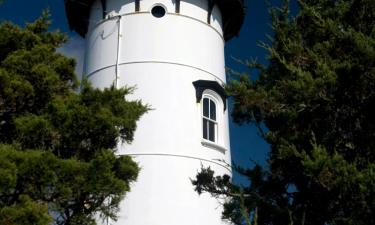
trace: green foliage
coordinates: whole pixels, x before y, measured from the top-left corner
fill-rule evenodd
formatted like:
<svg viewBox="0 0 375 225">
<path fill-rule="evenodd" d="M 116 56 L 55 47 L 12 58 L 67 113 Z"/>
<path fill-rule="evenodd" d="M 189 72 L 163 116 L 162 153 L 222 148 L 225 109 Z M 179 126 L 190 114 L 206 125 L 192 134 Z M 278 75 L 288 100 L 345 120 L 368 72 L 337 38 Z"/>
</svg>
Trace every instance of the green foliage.
<svg viewBox="0 0 375 225">
<path fill-rule="evenodd" d="M 27 195 L 21 195 L 18 202 L 10 206 L 6 206 L 0 209 L 0 220 L 1 224 L 8 225 L 16 224 L 31 225 L 41 225 L 50 224 L 52 218 L 48 214 L 48 208 L 46 204 L 38 204 L 30 199 Z"/>
<path fill-rule="evenodd" d="M 309 224 L 313 225 L 340 224 L 354 225 L 375 224 L 375 178 L 374 174 L 375 162 L 375 110 L 375 0 L 337 0 L 331 1 L 319 0 L 309 1 L 299 0 L 300 10 L 296 16 L 290 16 L 287 2 L 284 7 L 271 9 L 273 36 L 271 46 L 260 43 L 269 53 L 269 65 L 265 66 L 252 62 L 248 64 L 249 68 L 260 70 L 259 78 L 254 80 L 244 77 L 234 81 L 227 88 L 234 101 L 233 119 L 239 123 L 251 123 L 257 126 L 261 135 L 271 146 L 267 167 L 263 168 L 258 165 L 249 169 L 236 168 L 238 172 L 250 180 L 250 186 L 241 188 L 232 184 L 218 185 L 223 178 L 218 177 L 206 170 L 202 170 L 195 183 L 197 190 L 224 194 L 232 196 L 232 200 L 227 204 L 223 215 L 238 224 L 242 224 L 244 218 L 241 200 L 251 216 L 256 211 L 258 224 L 284 225 L 289 224 Z M 242 193 L 243 200 L 232 193 Z M 198 179 L 207 176 L 202 180 Z"/>
<path fill-rule="evenodd" d="M 49 32 L 49 15 L 46 11 L 39 19 L 23 28 L 7 22 L 0 24 L 0 199 L 0 224 L 51 224 L 51 220 L 56 224 L 96 224 L 95 220 L 96 216 L 116 218 L 119 202 L 130 189 L 129 184 L 136 180 L 139 169 L 136 163 L 128 157 L 114 155 L 118 141 L 132 142 L 136 127 L 136 122 L 147 109 L 140 101 L 127 101 L 124 97 L 132 91 L 128 88 L 96 90 L 85 80 L 79 93 L 74 89 L 79 86 L 74 72 L 75 61 L 56 52 L 57 48 L 67 40 L 66 36 L 58 31 Z"/>
</svg>

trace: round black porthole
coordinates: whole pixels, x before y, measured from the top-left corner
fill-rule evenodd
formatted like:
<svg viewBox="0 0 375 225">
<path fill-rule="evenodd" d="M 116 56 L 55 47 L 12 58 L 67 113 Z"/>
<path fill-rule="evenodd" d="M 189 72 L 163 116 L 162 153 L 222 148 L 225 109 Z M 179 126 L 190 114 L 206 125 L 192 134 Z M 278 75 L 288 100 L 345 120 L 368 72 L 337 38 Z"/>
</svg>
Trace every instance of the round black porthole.
<svg viewBox="0 0 375 225">
<path fill-rule="evenodd" d="M 155 17 L 159 18 L 163 17 L 166 13 L 166 12 L 165 8 L 159 5 L 155 6 L 154 6 L 151 11 L 152 15 Z"/>
</svg>

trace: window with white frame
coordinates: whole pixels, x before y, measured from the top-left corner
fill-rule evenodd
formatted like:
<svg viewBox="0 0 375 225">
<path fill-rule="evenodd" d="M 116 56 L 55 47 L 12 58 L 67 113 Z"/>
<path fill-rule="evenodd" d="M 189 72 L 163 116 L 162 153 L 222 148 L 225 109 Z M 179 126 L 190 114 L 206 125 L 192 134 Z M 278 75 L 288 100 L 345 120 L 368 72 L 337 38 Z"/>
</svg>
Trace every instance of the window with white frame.
<svg viewBox="0 0 375 225">
<path fill-rule="evenodd" d="M 209 148 L 215 149 L 223 153 L 227 152 L 225 146 L 226 137 L 226 131 L 221 129 L 227 129 L 224 123 L 225 121 L 225 112 L 227 107 L 226 100 L 227 96 L 223 87 L 221 84 L 214 80 L 197 80 L 192 83 L 196 92 L 196 102 L 200 104 L 200 113 L 201 131 L 202 129 L 201 138 L 202 136 L 201 143 L 202 145 Z"/>
<path fill-rule="evenodd" d="M 203 98 L 202 119 L 203 125 L 202 123 L 203 135 L 203 139 L 213 142 L 217 142 L 218 125 L 217 120 L 217 106 L 216 102 L 214 98 L 208 95 L 204 95 Z"/>
</svg>

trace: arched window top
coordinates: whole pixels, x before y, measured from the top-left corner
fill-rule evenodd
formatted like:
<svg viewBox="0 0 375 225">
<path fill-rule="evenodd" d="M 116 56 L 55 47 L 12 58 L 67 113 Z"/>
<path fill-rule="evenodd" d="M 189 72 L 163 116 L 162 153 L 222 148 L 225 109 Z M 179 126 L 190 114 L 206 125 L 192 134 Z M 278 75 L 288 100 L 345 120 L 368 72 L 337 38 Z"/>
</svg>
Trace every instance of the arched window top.
<svg viewBox="0 0 375 225">
<path fill-rule="evenodd" d="M 217 98 L 221 98 L 222 102 L 223 102 L 224 112 L 226 109 L 226 100 L 227 96 L 224 89 L 218 82 L 210 80 L 196 80 L 198 81 L 194 81 L 193 84 L 196 90 L 196 98 L 197 102 L 200 102 L 204 93 L 209 93 L 210 95 L 217 96 Z"/>
<path fill-rule="evenodd" d="M 216 121 L 217 116 L 216 113 L 217 105 L 218 105 L 216 100 L 210 96 L 208 95 L 204 95 L 203 98 L 203 116 Z"/>
</svg>

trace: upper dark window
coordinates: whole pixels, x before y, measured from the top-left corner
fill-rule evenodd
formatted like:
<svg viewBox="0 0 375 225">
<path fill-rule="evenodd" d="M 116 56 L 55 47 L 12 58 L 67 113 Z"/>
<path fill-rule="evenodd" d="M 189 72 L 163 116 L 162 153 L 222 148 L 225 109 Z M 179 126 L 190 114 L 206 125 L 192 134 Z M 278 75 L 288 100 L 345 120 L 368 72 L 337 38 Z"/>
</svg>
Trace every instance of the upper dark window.
<svg viewBox="0 0 375 225">
<path fill-rule="evenodd" d="M 159 18 L 163 17 L 166 13 L 166 11 L 164 7 L 159 5 L 157 5 L 153 7 L 151 11 L 152 15 L 155 17 Z"/>
</svg>

